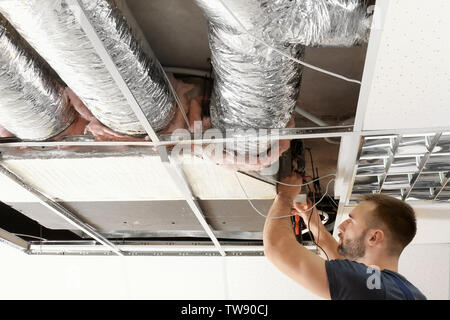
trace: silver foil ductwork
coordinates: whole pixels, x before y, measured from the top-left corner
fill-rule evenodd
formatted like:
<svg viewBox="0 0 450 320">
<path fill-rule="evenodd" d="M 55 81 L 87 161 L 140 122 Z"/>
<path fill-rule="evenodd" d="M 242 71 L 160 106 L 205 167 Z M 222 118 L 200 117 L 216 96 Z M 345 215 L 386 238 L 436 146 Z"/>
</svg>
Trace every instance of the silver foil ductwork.
<svg viewBox="0 0 450 320">
<path fill-rule="evenodd" d="M 209 40 L 216 81 L 211 104 L 212 125 L 220 129 L 279 128 L 285 127 L 291 117 L 299 93 L 303 67 L 287 57 L 283 56 L 260 41 L 261 39 L 275 48 L 294 58 L 303 60 L 305 46 L 354 46 L 367 40 L 370 21 L 370 17 L 366 17 L 367 8 L 365 2 L 357 0 L 222 0 L 195 0 L 209 20 Z M 245 146 L 245 151 L 253 147 Z"/>
<path fill-rule="evenodd" d="M 33 140 L 40 141 L 49 139 L 59 134 L 72 124 L 76 115 L 75 110 L 71 108 L 68 98 L 64 92 L 66 85 L 51 68 L 19 34 L 4 17 L 0 14 L 0 125 L 16 136 L 24 140 Z"/>
<path fill-rule="evenodd" d="M 236 22 L 218 1 L 196 0 L 197 4 L 203 9 L 209 21 L 209 39 L 215 76 L 215 85 L 211 105 L 211 116 L 213 126 L 222 130 L 233 129 L 282 128 L 286 126 L 290 119 L 299 93 L 302 67 L 298 64 L 263 45 L 240 29 Z M 261 21 L 270 19 L 258 1 L 227 1 L 235 14 L 248 29 L 260 36 L 267 35 L 271 31 L 260 28 Z M 303 58 L 304 46 L 287 44 L 264 37 L 279 49 L 296 58 Z M 241 150 L 255 149 L 246 145 L 236 149 Z"/>
<path fill-rule="evenodd" d="M 22 35 L 49 63 L 67 84 L 81 99 L 98 120 L 117 132 L 130 135 L 146 134 L 144 130 L 115 82 L 84 31 L 72 9 L 65 0 L 26 0 L 22 1 L 1 0 L 0 9 Z M 80 4 L 131 91 L 147 117 L 154 130 L 161 130 L 169 124 L 175 113 L 175 99 L 170 91 L 168 82 L 157 60 L 134 19 L 123 1 L 115 0 L 79 0 Z"/>
<path fill-rule="evenodd" d="M 283 39 L 285 41 L 292 44 L 296 43 L 311 47 L 349 47 L 361 44 L 368 41 L 372 21 L 372 17 L 367 11 L 367 1 L 363 0 L 261 0 L 261 6 L 270 13 L 271 18 L 269 22 L 272 27 L 271 33 L 273 38 Z"/>
</svg>

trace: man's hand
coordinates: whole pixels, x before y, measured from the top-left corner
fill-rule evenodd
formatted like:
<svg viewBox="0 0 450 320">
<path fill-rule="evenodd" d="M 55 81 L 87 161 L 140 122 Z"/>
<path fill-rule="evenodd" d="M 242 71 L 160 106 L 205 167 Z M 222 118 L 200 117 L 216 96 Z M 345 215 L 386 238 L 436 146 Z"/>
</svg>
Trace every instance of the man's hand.
<svg viewBox="0 0 450 320">
<path fill-rule="evenodd" d="M 312 209 L 311 210 L 312 205 L 311 200 L 309 200 L 308 198 L 307 203 L 299 203 L 301 202 L 294 203 L 294 208 L 298 211 L 298 215 L 303 219 L 306 225 L 308 224 L 308 221 L 311 214 L 318 214 L 317 211 L 316 207 Z"/>
<path fill-rule="evenodd" d="M 338 248 L 338 242 L 334 238 L 327 230 L 321 221 L 317 208 L 315 207 L 311 209 L 313 205 L 308 198 L 308 203 L 294 203 L 294 208 L 299 212 L 298 214 L 303 220 L 305 224 L 309 228 L 313 235 L 316 240 L 317 244 L 325 251 L 330 259 L 343 259 L 343 257 L 339 255 L 337 248 Z"/>
<path fill-rule="evenodd" d="M 303 182 L 302 176 L 294 171 L 294 173 L 287 177 L 279 181 L 285 184 L 277 184 L 277 193 L 279 197 L 281 197 L 292 200 L 293 201 L 297 195 L 301 192 L 301 186 L 300 186 Z"/>
<path fill-rule="evenodd" d="M 279 140 L 277 144 L 273 145 L 266 155 L 261 157 L 256 157 L 256 159 L 251 159 L 248 154 L 243 158 L 228 155 L 225 151 L 221 150 L 219 154 L 216 155 L 214 148 L 210 149 L 209 145 L 203 147 L 197 155 L 223 166 L 232 170 L 238 170 L 246 172 L 253 171 L 259 171 L 270 166 L 277 161 L 284 152 L 290 148 L 290 140 Z M 285 128 L 291 128 L 295 127 L 294 117 L 292 117 Z"/>
</svg>

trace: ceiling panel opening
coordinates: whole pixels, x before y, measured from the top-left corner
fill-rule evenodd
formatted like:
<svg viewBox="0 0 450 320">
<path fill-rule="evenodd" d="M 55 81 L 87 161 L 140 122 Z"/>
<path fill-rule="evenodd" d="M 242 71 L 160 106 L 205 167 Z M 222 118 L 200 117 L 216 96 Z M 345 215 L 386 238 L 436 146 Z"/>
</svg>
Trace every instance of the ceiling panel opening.
<svg viewBox="0 0 450 320">
<path fill-rule="evenodd" d="M 323 210 L 328 211 L 328 226 L 332 229 L 338 204 L 334 183 L 341 141 L 353 133 L 373 13 L 369 7 L 376 1 L 357 1 L 354 9 L 341 13 L 349 16 L 335 24 L 350 23 L 347 33 L 338 35 L 330 28 L 321 30 L 322 34 L 306 34 L 312 28 L 284 30 L 289 24 L 270 25 L 274 18 L 290 19 L 276 3 L 261 7 L 258 1 L 226 1 L 238 12 L 240 20 L 216 21 L 209 9 L 225 14 L 210 1 L 194 0 L 147 1 L 131 0 L 100 0 L 101 6 L 95 7 L 88 1 L 63 0 L 37 18 L 32 6 L 5 1 L 0 6 L 6 36 L 13 40 L 19 54 L 40 67 L 39 72 L 50 76 L 55 100 L 64 112 L 56 118 L 48 116 L 44 127 L 55 133 L 50 139 L 42 136 L 49 132 L 43 129 L 39 137 L 20 134 L 31 131 L 1 123 L 2 201 L 50 230 L 68 230 L 83 239 L 101 241 L 116 249 L 107 239 L 167 239 L 177 241 L 188 239 L 209 239 L 220 252 L 220 241 L 240 240 L 261 242 L 264 219 L 253 206 L 266 215 L 276 195 L 275 182 L 287 171 L 292 170 L 292 161 L 285 167 L 284 156 L 293 154 L 292 141 L 303 141 L 301 168 L 309 179 L 324 178 L 304 189 L 305 193 L 323 196 Z M 265 134 L 244 133 L 247 138 L 281 140 L 280 146 L 257 150 L 257 166 L 241 165 L 230 166 L 207 157 L 204 149 L 214 143 L 205 134 L 206 129 L 216 129 L 220 132 L 233 131 L 225 140 L 240 136 L 239 129 L 268 130 Z M 409 173 L 423 162 L 417 154 L 430 143 L 429 138 L 411 137 L 398 144 L 398 153 L 389 164 L 392 170 L 383 177 L 386 191 L 393 192 L 408 186 Z M 386 145 L 393 139 L 389 135 L 376 146 L 365 146 L 358 171 L 360 188 L 379 183 L 372 173 L 384 174 L 387 163 Z M 447 140 L 437 143 L 436 153 L 430 155 L 422 169 L 427 175 L 446 158 Z M 173 157 L 172 150 L 181 145 L 190 147 L 194 144 L 201 147 L 201 154 Z M 46 114 L 43 106 L 34 105 L 29 117 L 23 117 L 29 108 L 25 102 L 19 108 L 24 111 L 21 119 L 34 119 Z M 435 175 L 423 180 L 422 176 L 415 179 L 416 186 L 424 187 L 437 182 Z M 301 66 L 293 57 L 327 70 L 334 76 Z M 303 10 L 301 2 L 287 1 L 291 13 Z M 257 42 L 247 32 L 253 32 L 270 43 Z M 274 155 L 267 165 L 261 154 L 268 151 Z M 226 145 L 224 151 L 237 156 L 238 150 Z M 320 11 L 311 10 L 320 26 Z M 14 124 L 14 113 L 2 113 Z M 195 132 L 194 124 L 197 119 L 203 127 Z M 55 41 L 54 34 L 63 36 L 66 41 Z M 173 133 L 181 129 L 183 142 Z M 75 55 L 69 48 L 84 48 Z M 246 140 L 244 147 L 251 150 L 252 143 Z M 265 167 L 276 168 L 269 176 Z M 44 77 L 36 76 L 35 83 L 41 83 Z M 439 197 L 445 197 L 447 189 L 443 188 Z M 341 10 L 331 5 L 330 10 Z"/>
</svg>

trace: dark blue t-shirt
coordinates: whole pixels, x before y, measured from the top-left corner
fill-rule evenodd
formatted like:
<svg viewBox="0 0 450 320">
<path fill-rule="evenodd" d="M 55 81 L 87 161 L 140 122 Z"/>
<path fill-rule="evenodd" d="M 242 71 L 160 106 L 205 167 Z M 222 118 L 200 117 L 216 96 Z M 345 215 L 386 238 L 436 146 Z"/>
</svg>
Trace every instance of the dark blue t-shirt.
<svg viewBox="0 0 450 320">
<path fill-rule="evenodd" d="M 411 292 L 415 300 L 426 300 L 426 297 L 413 285 L 405 278 L 398 273 L 388 270 L 384 270 L 380 271 L 357 262 L 346 260 L 333 260 L 325 262 L 329 285 L 331 299 L 336 300 L 370 300 L 374 299 L 391 300 L 406 300 L 406 296 L 396 283 L 392 277 L 395 276 L 404 283 L 404 284 Z"/>
</svg>

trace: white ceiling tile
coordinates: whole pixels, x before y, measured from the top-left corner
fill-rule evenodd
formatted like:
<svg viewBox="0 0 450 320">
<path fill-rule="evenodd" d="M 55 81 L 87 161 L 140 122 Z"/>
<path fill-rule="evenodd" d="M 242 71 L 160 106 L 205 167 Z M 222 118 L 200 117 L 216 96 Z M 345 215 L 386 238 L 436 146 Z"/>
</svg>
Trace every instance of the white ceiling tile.
<svg viewBox="0 0 450 320">
<path fill-rule="evenodd" d="M 430 2 L 425 2 L 421 0 L 397 0 L 382 2 L 388 6 L 387 14 L 376 61 L 374 77 L 369 88 L 369 99 L 366 111 L 363 129 L 368 130 L 408 128 L 448 127 L 450 123 L 450 64 L 448 60 L 450 53 L 450 37 L 448 31 L 450 27 L 450 0 L 434 0 Z"/>
<path fill-rule="evenodd" d="M 5 165 L 28 183 L 53 199 L 64 201 L 108 201 L 112 200 L 119 201 L 148 200 L 170 200 L 183 199 L 183 196 L 170 178 L 159 157 L 149 156 L 136 157 L 93 158 L 75 159 L 49 159 L 15 160 L 4 161 Z M 23 192 L 18 190 L 14 191 L 4 190 L 3 185 L 0 190 L 8 193 L 3 194 L 1 200 L 5 202 L 12 202 L 23 196 Z"/>
</svg>

